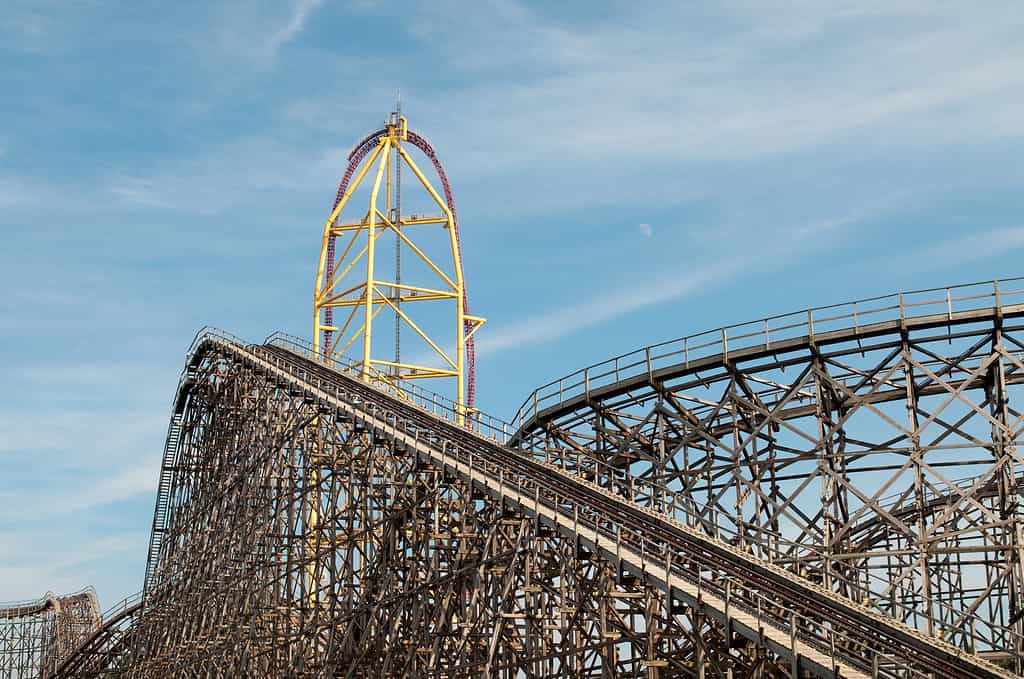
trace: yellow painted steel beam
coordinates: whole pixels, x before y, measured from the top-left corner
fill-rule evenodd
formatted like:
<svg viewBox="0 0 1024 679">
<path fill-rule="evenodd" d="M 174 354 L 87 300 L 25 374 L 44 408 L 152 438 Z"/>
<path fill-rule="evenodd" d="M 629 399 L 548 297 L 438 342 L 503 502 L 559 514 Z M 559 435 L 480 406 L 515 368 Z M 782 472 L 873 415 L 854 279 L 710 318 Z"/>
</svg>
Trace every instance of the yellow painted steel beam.
<svg viewBox="0 0 1024 679">
<path fill-rule="evenodd" d="M 393 226 L 392 229 L 405 244 L 408 247 L 444 281 L 454 291 L 458 292 L 458 285 L 450 279 L 439 266 L 418 247 L 409 238 L 403 234 L 401 229 L 395 229 Z"/>
<path fill-rule="evenodd" d="M 337 345 L 341 344 L 341 340 L 345 337 L 349 327 L 356 316 L 357 308 L 353 307 L 342 326 L 338 331 L 338 341 L 336 341 L 334 347 L 332 345 L 330 355 L 335 355 Z M 344 354 L 344 351 L 340 352 Z"/>
<path fill-rule="evenodd" d="M 457 264 L 461 261 L 461 256 L 453 216 L 447 205 L 441 198 L 406 151 L 399 146 L 398 151 L 444 213 L 448 217 L 448 222 L 445 227 L 448 231 L 449 241 L 456 279 L 456 291 L 459 296 L 459 303 L 456 310 L 457 372 L 457 421 L 460 425 L 464 422 L 465 392 L 465 346 L 464 291 L 461 267 Z"/>
<path fill-rule="evenodd" d="M 403 380 L 413 380 L 456 377 L 456 371 L 445 371 L 438 369 L 434 369 L 434 370 L 427 372 L 400 373 L 398 377 Z"/>
<path fill-rule="evenodd" d="M 339 341 L 332 346 L 329 357 L 344 354 L 358 339 L 363 333 L 365 329 L 365 321 L 352 335 L 350 339 L 342 345 L 340 341 L 341 337 L 339 337 Z M 373 318 L 375 318 L 385 307 L 379 306 Z M 358 310 L 359 306 L 353 307 L 353 317 Z"/>
<path fill-rule="evenodd" d="M 435 225 L 447 223 L 447 217 L 433 217 L 429 218 L 408 220 L 401 220 L 396 224 L 402 228 L 414 226 Z M 362 222 L 346 223 L 331 227 L 331 233 L 337 236 L 352 232 L 359 232 L 366 229 L 367 221 Z"/>
<path fill-rule="evenodd" d="M 430 183 L 425 176 L 406 151 L 399 146 L 398 150 L 401 156 L 407 163 L 421 183 L 431 196 L 442 211 L 446 217 L 446 222 L 450 225 L 453 220 L 450 210 L 447 205 Z"/>
<path fill-rule="evenodd" d="M 403 227 L 410 226 L 442 224 L 446 223 L 447 218 L 443 216 L 433 216 L 429 217 L 419 217 L 400 220 L 398 225 Z"/>
<path fill-rule="evenodd" d="M 415 302 L 445 300 L 457 298 L 457 294 L 449 291 L 430 289 L 417 286 L 408 286 L 378 279 L 378 292 L 382 288 L 396 288 L 408 290 L 411 294 L 398 296 L 398 301 L 405 302 Z M 356 298 L 351 297 L 352 293 L 365 289 L 365 282 L 362 282 L 345 291 L 335 294 L 319 303 L 320 308 L 328 308 L 347 307 L 363 303 L 363 294 Z M 375 304 L 384 303 L 375 295 L 373 302 Z M 394 295 L 390 294 L 385 296 L 393 301 L 396 299 Z M 323 325 L 322 329 L 331 329 Z"/>
<path fill-rule="evenodd" d="M 329 297 L 319 302 L 320 307 L 334 306 L 338 306 L 331 303 L 338 301 L 343 300 L 348 296 L 357 291 L 366 289 L 366 282 L 362 281 L 341 292 L 334 293 Z M 360 299 L 363 297 L 360 294 Z"/>
<path fill-rule="evenodd" d="M 365 316 L 366 320 L 363 332 L 364 338 L 363 360 L 364 376 L 368 376 L 368 372 L 371 359 L 373 307 L 373 298 L 376 288 L 374 280 L 375 248 L 375 237 L 376 203 L 378 196 L 382 177 L 391 148 L 390 138 L 386 138 L 382 143 L 383 157 L 379 162 L 373 186 L 371 190 L 370 202 L 371 208 L 368 228 L 367 251 L 366 295 L 365 310 Z"/>
<path fill-rule="evenodd" d="M 434 367 L 390 361 L 381 359 L 374 359 L 372 364 L 414 371 L 417 375 L 425 376 L 429 373 L 433 376 L 443 376 L 450 377 L 455 376 L 454 370 L 444 370 Z"/>
<path fill-rule="evenodd" d="M 382 295 L 382 299 L 384 299 L 385 303 L 391 307 L 393 311 L 403 319 L 439 356 L 453 368 L 457 365 L 421 328 L 398 307 L 394 304 L 387 297 Z"/>
<path fill-rule="evenodd" d="M 320 254 L 314 288 L 314 322 L 313 343 L 315 353 L 319 353 L 320 343 L 320 309 L 315 305 L 316 298 L 322 294 L 323 279 L 331 227 L 346 204 L 362 181 L 367 171 L 383 148 L 383 138 L 381 144 L 375 149 L 367 163 L 362 167 L 346 192 L 338 202 L 325 222 Z"/>
<path fill-rule="evenodd" d="M 486 319 L 482 317 L 469 315 L 467 314 L 463 318 L 471 324 L 470 330 L 466 333 L 465 338 L 467 340 L 471 337 L 486 323 Z"/>
<path fill-rule="evenodd" d="M 418 292 L 436 296 L 442 298 L 450 298 L 457 297 L 455 293 L 447 291 L 405 284 L 401 284 L 394 282 L 388 282 L 378 281 L 379 284 L 388 287 L 392 287 L 413 292 Z"/>
<path fill-rule="evenodd" d="M 323 290 L 319 293 L 321 300 L 323 295 L 330 294 L 339 281 L 347 275 L 363 257 L 370 252 L 369 242 L 353 259 L 343 270 L 337 270 L 333 273 L 331 278 Z M 375 235 L 373 241 L 375 242 L 385 232 L 382 230 Z"/>
<path fill-rule="evenodd" d="M 402 303 L 411 302 L 423 302 L 448 300 L 457 298 L 457 295 L 450 293 L 442 293 L 434 295 L 417 295 L 399 296 L 396 300 Z M 362 298 L 356 299 L 329 301 L 321 304 L 321 308 L 345 308 L 355 306 L 363 306 L 365 303 Z M 372 304 L 377 305 L 384 304 L 383 298 L 379 296 L 375 295 Z M 395 297 L 391 295 L 387 295 L 387 299 L 395 301 Z M 383 287 L 387 287 L 386 283 L 382 281 L 377 281 Z M 324 329 L 330 329 L 325 326 L 320 326 Z"/>
</svg>

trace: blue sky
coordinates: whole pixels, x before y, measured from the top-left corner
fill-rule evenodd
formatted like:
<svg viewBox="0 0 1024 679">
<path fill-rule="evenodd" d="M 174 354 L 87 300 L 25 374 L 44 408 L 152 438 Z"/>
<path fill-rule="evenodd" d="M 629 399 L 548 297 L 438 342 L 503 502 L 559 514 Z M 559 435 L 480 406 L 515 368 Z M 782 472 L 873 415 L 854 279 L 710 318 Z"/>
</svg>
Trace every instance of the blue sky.
<svg viewBox="0 0 1024 679">
<path fill-rule="evenodd" d="M 480 333 L 479 400 L 483 409 L 508 417 L 533 387 L 588 363 L 656 341 L 775 313 L 894 291 L 1024 274 L 1024 68 L 1024 12 L 1017 3 L 986 3 L 984 13 L 965 3 L 914 2 L 538 3 L 373 2 L 183 3 L 15 2 L 0 12 L 0 369 L 6 388 L 0 391 L 0 601 L 95 585 L 105 606 L 140 588 L 163 437 L 182 357 L 197 329 L 209 323 L 254 340 L 280 329 L 308 337 L 313 273 L 322 226 L 350 144 L 382 122 L 399 88 L 412 125 L 433 141 L 455 186 L 474 310 L 492 319 Z"/>
</svg>

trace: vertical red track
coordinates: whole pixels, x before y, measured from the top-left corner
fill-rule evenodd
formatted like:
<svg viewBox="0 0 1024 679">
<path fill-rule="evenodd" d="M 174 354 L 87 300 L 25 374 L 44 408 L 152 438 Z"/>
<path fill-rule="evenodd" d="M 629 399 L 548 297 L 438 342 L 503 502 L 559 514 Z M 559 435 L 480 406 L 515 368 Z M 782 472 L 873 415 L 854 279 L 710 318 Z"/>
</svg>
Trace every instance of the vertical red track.
<svg viewBox="0 0 1024 679">
<path fill-rule="evenodd" d="M 441 182 L 446 204 L 452 216 L 459 256 L 456 263 L 463 281 L 463 311 L 466 315 L 470 314 L 468 288 L 466 284 L 462 259 L 462 246 L 456 209 L 452 191 L 447 175 L 432 145 L 423 137 L 409 130 L 407 137 L 409 142 L 424 153 L 432 163 Z M 348 164 L 339 184 L 332 209 L 336 208 L 346 191 L 356 169 L 376 145 L 379 138 L 387 133 L 387 129 L 380 129 L 364 137 L 348 154 Z M 466 342 L 466 363 L 467 367 L 466 400 L 467 407 L 472 408 L 475 401 L 475 349 L 474 338 L 470 337 Z M 329 281 L 333 272 L 335 249 L 335 236 L 328 237 L 325 280 Z M 328 353 L 331 343 L 332 331 L 324 330 L 323 340 L 324 354 Z M 333 308 L 328 306 L 325 310 L 324 322 L 327 326 L 333 324 Z M 462 330 L 464 333 L 473 326 L 467 320 Z"/>
</svg>

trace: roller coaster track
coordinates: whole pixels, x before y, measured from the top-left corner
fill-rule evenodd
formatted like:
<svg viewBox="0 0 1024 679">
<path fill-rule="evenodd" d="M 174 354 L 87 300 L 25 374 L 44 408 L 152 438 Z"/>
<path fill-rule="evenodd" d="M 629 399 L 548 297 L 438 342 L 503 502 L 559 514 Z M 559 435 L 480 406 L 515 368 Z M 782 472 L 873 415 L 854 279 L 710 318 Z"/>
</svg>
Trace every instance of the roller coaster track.
<svg viewBox="0 0 1024 679">
<path fill-rule="evenodd" d="M 91 588 L 65 596 L 49 594 L 38 600 L 0 606 L 0 677 L 18 679 L 50 676 L 58 665 L 73 653 L 80 643 L 100 627 L 100 613 L 95 592 Z"/>
<path fill-rule="evenodd" d="M 143 600 L 112 617 L 62 667 L 60 676 L 98 676 L 102 665 L 132 677 L 251 675 L 295 676 L 776 677 L 994 678 L 1019 676 L 1021 655 L 1020 439 L 1024 416 L 1012 406 L 1024 377 L 1024 293 L 1005 282 L 880 298 L 737 326 L 653 347 L 575 373 L 535 391 L 510 425 L 479 413 L 467 427 L 456 424 L 456 406 L 416 387 L 362 382 L 339 360 L 325 360 L 301 342 L 278 334 L 259 346 L 211 329 L 197 334 L 180 381 L 165 449 Z"/>
<path fill-rule="evenodd" d="M 773 317 L 664 342 L 582 369 L 535 390 L 516 414 L 509 443 L 524 450 L 543 451 L 577 475 L 591 479 L 627 498 L 698 524 L 771 562 L 800 570 L 857 601 L 870 601 L 891 616 L 969 648 L 1013 661 L 1020 672 L 1022 604 L 1020 480 L 1024 466 L 1020 453 L 1024 342 L 1024 294 L 1020 278 L 892 295 Z"/>
<path fill-rule="evenodd" d="M 58 666 L 52 675 L 54 679 L 63 678 L 99 676 L 112 672 L 127 654 L 130 638 L 128 634 L 142 608 L 141 593 L 128 597 L 104 612 L 102 624 L 94 632 L 83 639 L 77 649 Z"/>
<path fill-rule="evenodd" d="M 590 366 L 536 389 L 519 408 L 512 421 L 517 430 L 508 443 L 515 445 L 543 424 L 580 411 L 590 402 L 622 396 L 639 387 L 656 387 L 682 377 L 803 350 L 821 351 L 831 345 L 858 343 L 871 338 L 896 336 L 913 331 L 946 328 L 952 338 L 952 327 L 981 322 L 987 324 L 1024 316 L 1024 304 L 1003 304 L 997 284 L 996 292 L 982 296 L 992 299 L 993 304 L 954 311 L 949 287 L 937 291 L 947 293 L 943 298 L 916 303 L 925 307 L 944 307 L 940 313 L 915 315 L 913 307 L 904 302 L 905 295 L 934 292 L 905 293 L 805 311 L 706 332 L 655 345 Z M 831 326 L 849 320 L 849 326 L 821 332 L 822 320 L 815 321 L 814 312 L 831 312 L 838 306 L 848 306 L 850 311 L 835 312 L 825 319 Z M 897 391 L 882 391 L 875 397 L 878 402 L 903 398 Z M 858 319 L 857 305 L 882 301 L 877 308 L 860 310 Z M 884 314 L 891 318 L 864 325 L 863 320 Z M 795 335 L 778 340 L 775 333 Z M 1021 297 L 1021 290 L 1011 290 L 1013 297 Z M 777 327 L 769 326 L 775 320 Z"/>
<path fill-rule="evenodd" d="M 610 491 L 567 474 L 556 467 L 532 459 L 352 378 L 277 347 L 244 347 L 233 341 L 212 336 L 200 341 L 196 357 L 212 351 L 246 364 L 289 389 L 297 389 L 320 406 L 335 409 L 396 444 L 418 453 L 424 460 L 464 479 L 471 485 L 537 519 L 661 586 L 669 598 L 676 598 L 789 659 L 795 671 L 806 670 L 829 676 L 838 671 L 843 677 L 869 676 L 1004 677 L 1013 676 L 990 664 L 870 610 L 667 517 L 627 501 Z"/>
</svg>

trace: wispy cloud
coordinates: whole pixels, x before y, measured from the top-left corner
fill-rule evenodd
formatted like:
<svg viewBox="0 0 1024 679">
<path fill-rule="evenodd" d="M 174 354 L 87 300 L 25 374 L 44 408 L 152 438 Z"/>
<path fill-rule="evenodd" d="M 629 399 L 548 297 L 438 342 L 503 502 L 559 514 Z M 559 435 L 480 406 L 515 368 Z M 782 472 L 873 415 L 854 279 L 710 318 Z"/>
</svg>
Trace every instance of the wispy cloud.
<svg viewBox="0 0 1024 679">
<path fill-rule="evenodd" d="M 681 3 L 645 3 L 642 11 L 604 15 L 579 23 L 548 9 L 508 0 L 465 7 L 443 2 L 409 9 L 400 25 L 452 74 L 440 90 L 403 85 L 412 122 L 438 146 L 464 205 L 500 205 L 501 216 L 531 216 L 557 209 L 604 207 L 633 200 L 679 205 L 691 199 L 721 200 L 723 193 L 791 195 L 799 191 L 805 202 L 821 200 L 823 209 L 851 210 L 866 195 L 895 187 L 920 194 L 939 184 L 1024 183 L 1024 175 L 1004 142 L 1024 139 L 1024 71 L 1018 68 L 1023 14 L 1008 12 L 997 21 L 965 7 L 926 8 L 919 2 L 801 4 L 799 10 L 766 3 L 733 2 L 710 13 Z M 333 134 L 340 120 L 366 116 L 345 90 L 291 99 L 281 117 L 313 134 Z M 381 77 L 360 82 L 383 103 L 393 89 L 379 86 L 382 78 L 412 78 L 419 64 L 378 57 L 360 67 Z M 990 149 L 991 162 L 966 175 L 953 159 L 965 149 Z M 476 199 L 480 185 L 493 190 L 497 180 L 508 195 Z M 449 21 L 456 8 L 461 21 Z"/>
<path fill-rule="evenodd" d="M 287 24 L 271 37 L 268 48 L 274 53 L 295 38 L 303 29 L 310 15 L 322 4 L 322 0 L 295 0 L 292 13 Z"/>
<path fill-rule="evenodd" d="M 164 208 L 168 209 L 173 208 L 182 203 L 185 196 L 179 196 L 177 203 L 168 195 L 166 187 L 162 187 L 153 179 L 137 177 L 121 177 L 111 182 L 110 191 L 115 198 L 125 203 L 146 207 Z"/>
<path fill-rule="evenodd" d="M 5 6 L 4 11 L 0 13 L 0 31 L 5 47 L 29 53 L 38 53 L 48 51 L 54 47 L 54 33 L 59 22 L 40 7 L 27 4 L 13 3 L 13 6 Z"/>
<path fill-rule="evenodd" d="M 5 521 L 40 520 L 86 512 L 139 497 L 155 498 L 161 456 L 149 454 L 143 461 L 118 470 L 106 477 L 98 479 L 80 479 L 74 486 L 59 488 L 53 486 L 41 492 L 38 488 L 23 492 L 0 491 L 0 500 L 10 509 L 4 512 Z"/>
<path fill-rule="evenodd" d="M 737 3 L 708 16 L 676 3 L 653 3 L 641 11 L 575 25 L 519 3 L 507 1 L 458 9 L 460 22 L 450 22 L 454 5 L 443 3 L 407 10 L 399 26 L 422 35 L 433 62 L 451 70 L 453 83 L 431 93 L 404 86 L 414 125 L 429 134 L 439 148 L 458 189 L 502 177 L 510 193 L 523 193 L 529 200 L 504 200 L 502 214 L 519 214 L 652 198 L 677 204 L 690 198 L 720 195 L 724 184 L 740 182 L 747 194 L 803 185 L 807 201 L 834 189 L 854 164 L 884 149 L 887 169 L 843 183 L 843 195 L 878 189 L 887 181 L 921 189 L 942 175 L 944 181 L 1024 181 L 1020 174 L 993 162 L 989 171 L 966 175 L 940 161 L 924 172 L 898 171 L 921 154 L 1024 138 L 1024 71 L 1018 68 L 1020 17 L 982 21 L 970 8 L 925 11 L 915 2 L 806 4 L 797 16 L 759 3 Z M 369 110 L 382 111 L 403 78 L 418 79 L 422 62 L 401 53 L 319 58 L 327 79 L 344 80 L 365 94 L 354 102 L 349 89 L 306 93 L 269 103 L 275 114 L 256 128 L 152 164 L 126 168 L 110 180 L 110 191 L 122 204 L 205 213 L 223 212 L 266 190 L 329 190 L 339 174 L 345 149 L 364 129 Z M 318 0 L 298 0 L 286 15 L 237 10 L 222 19 L 217 51 L 206 58 L 211 72 L 234 73 L 237 59 L 274 63 L 282 47 L 298 39 L 321 4 Z M 265 38 L 237 40 L 238 24 Z M 216 91 L 203 94 L 203 108 L 220 100 Z M 668 26 L 681 36 L 667 43 L 661 37 Z M 765 171 L 781 157 L 800 157 Z M 325 154 L 324 140 L 338 145 Z"/>
<path fill-rule="evenodd" d="M 695 293 L 707 286 L 737 274 L 749 260 L 744 257 L 734 257 L 692 269 L 683 275 L 651 280 L 623 291 L 597 293 L 592 300 L 562 308 L 551 309 L 504 326 L 499 325 L 478 340 L 478 354 L 484 355 L 546 343 L 565 337 L 637 310 Z"/>
<path fill-rule="evenodd" d="M 18 177 L 0 175 L 0 209 L 20 207 L 38 203 L 45 199 L 47 191 L 34 183 Z M 2 155 L 2 149 L 0 149 L 0 155 Z"/>
<path fill-rule="evenodd" d="M 146 545 L 146 536 L 137 534 L 109 534 L 96 539 L 69 532 L 60 534 L 60 539 L 55 541 L 53 533 L 43 533 L 35 526 L 4 531 L 0 546 L 6 558 L 0 565 L 0 601 L 19 601 L 41 596 L 48 591 L 64 594 L 79 590 L 85 585 L 96 584 L 102 608 L 111 605 L 123 590 L 109 586 L 111 582 L 96 582 L 105 576 L 108 580 L 112 574 L 102 566 L 114 562 L 122 562 L 126 556 L 137 556 L 140 547 Z M 138 583 L 130 583 L 128 588 L 136 587 Z"/>
<path fill-rule="evenodd" d="M 570 337 L 591 354 L 609 349 L 599 335 L 634 314 L 665 309 L 700 310 L 705 292 L 754 306 L 762 297 L 738 282 L 771 280 L 772 267 L 792 267 L 849 288 L 869 277 L 891 281 L 889 262 L 836 273 L 836 258 L 803 256 L 834 245 L 844 220 L 817 222 L 816 216 L 852 213 L 891 191 L 907 206 L 966 185 L 964 211 L 1016 225 L 1011 200 L 989 199 L 994 183 L 1014 193 L 1024 182 L 1024 76 L 1020 10 L 906 0 L 778 3 L 744 0 L 708 6 L 659 0 L 588 13 L 557 3 L 444 1 L 404 6 L 360 0 L 330 5 L 310 0 L 255 4 L 234 0 L 162 11 L 160 21 L 99 3 L 16 2 L 0 14 L 0 51 L 25 63 L 0 75 L 18 95 L 0 116 L 0 214 L 13 238 L 2 264 L 9 281 L 0 305 L 0 327 L 12 397 L 0 404 L 1 555 L 15 541 L 5 515 L 62 516 L 37 527 L 40 540 L 89 557 L 89 541 L 76 534 L 133 520 L 124 551 L 140 559 L 178 356 L 194 322 L 291 324 L 305 333 L 310 248 L 352 142 L 387 111 L 399 86 L 413 125 L 431 137 L 447 167 L 465 223 L 467 266 L 482 312 L 495 319 L 477 336 L 485 356 L 532 345 L 531 363 L 547 373 L 570 369 L 571 356 L 547 356 L 542 344 Z M 1024 249 L 1024 227 L 1009 226 L 935 240 L 925 227 L 907 219 L 891 237 L 926 244 L 915 261 L 931 268 Z M 0 591 L 15 582 L 18 596 L 81 586 L 86 573 L 55 549 L 28 552 L 54 568 L 0 559 Z M 570 301 L 517 311 L 508 280 Z M 118 589 L 137 585 L 115 543 L 102 562 Z M 383 50 L 368 48 L 368 24 L 406 30 Z M 110 364 L 53 360 L 54 345 L 67 357 L 108 351 Z M 637 343 L 677 328 L 672 321 L 644 323 Z M 175 358 L 158 379 L 138 364 L 162 355 Z"/>
<path fill-rule="evenodd" d="M 133 168 L 134 174 L 119 172 L 107 178 L 106 192 L 122 205 L 203 214 L 216 214 L 249 202 L 257 194 L 265 196 L 270 192 L 318 192 L 322 195 L 330 195 L 331 187 L 343 171 L 346 149 L 341 143 L 309 148 L 295 148 L 284 143 L 273 134 L 230 139 L 190 156 L 177 157 L 150 168 Z M 326 199 L 317 204 L 326 205 Z"/>
<path fill-rule="evenodd" d="M 167 422 L 166 407 L 168 390 L 173 386 L 174 374 L 164 374 L 150 365 L 115 359 L 109 361 L 63 362 L 47 356 L 39 356 L 34 359 L 24 358 L 21 364 L 5 369 L 6 382 L 12 392 L 20 395 L 17 401 L 0 401 L 0 455 L 30 454 L 36 461 L 41 456 L 52 456 L 47 463 L 56 470 L 75 468 L 86 462 L 106 471 L 120 467 L 159 447 Z M 129 388 L 133 397 L 127 401 L 113 400 Z M 68 321 L 69 326 L 78 327 L 74 321 Z"/>
<path fill-rule="evenodd" d="M 945 239 L 917 249 L 911 255 L 901 258 L 900 264 L 919 271 L 950 268 L 985 259 L 998 257 L 1024 248 L 1024 226 L 1005 227 L 977 230 L 961 236 Z M 891 265 L 891 259 L 881 258 L 871 264 L 872 267 Z"/>
<path fill-rule="evenodd" d="M 67 592 L 95 583 L 105 604 L 139 587 L 136 573 L 127 574 L 130 565 L 135 569 L 144 558 L 147 526 L 158 479 L 162 439 L 166 426 L 166 393 L 156 400 L 143 385 L 148 381 L 142 373 L 127 381 L 116 379 L 117 369 L 102 371 L 98 365 L 62 370 L 59 365 L 27 366 L 11 375 L 12 387 L 27 401 L 26 405 L 0 404 L 0 464 L 4 481 L 0 488 L 0 599 L 35 597 L 48 590 Z M 118 393 L 132 392 L 129 402 L 119 400 Z M 118 535 L 121 526 L 137 532 Z"/>
<path fill-rule="evenodd" d="M 758 247 L 746 248 L 743 254 L 721 256 L 706 264 L 686 267 L 683 274 L 673 273 L 651 278 L 623 290 L 600 291 L 583 303 L 545 310 L 537 314 L 506 325 L 497 325 L 478 339 L 479 354 L 484 355 L 551 342 L 639 310 L 695 294 L 710 287 L 757 271 L 756 262 L 768 260 L 778 265 L 813 248 L 822 247 L 827 241 L 823 240 L 829 233 L 860 220 L 850 217 L 826 220 L 784 229 L 775 243 L 763 243 Z"/>
<path fill-rule="evenodd" d="M 939 138 L 945 143 L 971 141 L 994 133 L 985 122 L 1007 110 L 1019 110 L 1023 99 L 1018 92 L 1024 78 L 1013 52 L 1021 17 L 1006 17 L 1010 26 L 978 18 L 972 9 L 937 11 L 923 18 L 918 4 L 894 2 L 860 9 L 840 3 L 806 6 L 799 19 L 761 4 L 739 5 L 716 16 L 695 18 L 687 7 L 673 3 L 609 21 L 574 28 L 518 5 L 499 22 L 482 7 L 465 15 L 464 21 L 479 30 L 453 30 L 439 14 L 420 17 L 435 28 L 431 36 L 454 61 L 467 53 L 486 55 L 463 66 L 483 74 L 517 66 L 526 74 L 513 85 L 483 76 L 475 86 L 443 99 L 446 114 L 428 100 L 422 103 L 444 128 L 435 135 L 490 140 L 483 152 L 459 157 L 476 172 L 498 174 L 528 167 L 542 151 L 547 162 L 595 161 L 614 157 L 677 163 L 750 159 L 835 143 L 855 131 L 871 131 L 902 147 Z M 513 38 L 526 49 L 479 49 L 484 43 L 502 45 Z M 676 27 L 680 38 L 669 41 L 656 38 L 668 26 Z M 961 123 L 954 128 L 944 124 L 954 116 Z M 887 31 L 864 30 L 883 23 Z M 500 26 L 503 37 L 486 26 Z"/>
</svg>

